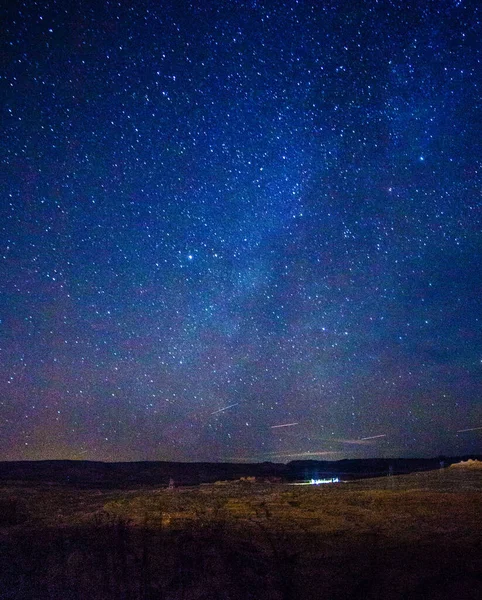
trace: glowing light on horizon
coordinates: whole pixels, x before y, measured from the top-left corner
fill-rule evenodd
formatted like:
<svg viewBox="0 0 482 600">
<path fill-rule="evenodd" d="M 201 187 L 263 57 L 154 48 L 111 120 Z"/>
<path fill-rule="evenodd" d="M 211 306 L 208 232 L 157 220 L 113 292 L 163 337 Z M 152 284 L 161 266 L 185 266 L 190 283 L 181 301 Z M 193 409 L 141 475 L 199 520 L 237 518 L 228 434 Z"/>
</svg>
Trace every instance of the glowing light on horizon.
<svg viewBox="0 0 482 600">
<path fill-rule="evenodd" d="M 335 478 L 323 479 L 314 479 L 312 478 L 309 483 L 312 485 L 328 484 L 335 483 L 339 483 L 339 478 L 337 477 L 333 477 Z"/>
</svg>

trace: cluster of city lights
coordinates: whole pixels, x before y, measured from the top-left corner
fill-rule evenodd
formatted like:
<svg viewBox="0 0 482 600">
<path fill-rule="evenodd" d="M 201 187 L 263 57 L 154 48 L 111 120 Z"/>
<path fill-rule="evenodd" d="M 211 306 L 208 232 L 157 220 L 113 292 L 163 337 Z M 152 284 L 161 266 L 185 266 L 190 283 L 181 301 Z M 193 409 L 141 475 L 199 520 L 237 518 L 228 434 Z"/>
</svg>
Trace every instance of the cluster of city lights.
<svg viewBox="0 0 482 600">
<path fill-rule="evenodd" d="M 337 477 L 333 477 L 335 478 L 321 479 L 314 479 L 312 478 L 309 483 L 312 485 L 328 484 L 335 483 L 339 483 L 339 478 Z"/>
</svg>

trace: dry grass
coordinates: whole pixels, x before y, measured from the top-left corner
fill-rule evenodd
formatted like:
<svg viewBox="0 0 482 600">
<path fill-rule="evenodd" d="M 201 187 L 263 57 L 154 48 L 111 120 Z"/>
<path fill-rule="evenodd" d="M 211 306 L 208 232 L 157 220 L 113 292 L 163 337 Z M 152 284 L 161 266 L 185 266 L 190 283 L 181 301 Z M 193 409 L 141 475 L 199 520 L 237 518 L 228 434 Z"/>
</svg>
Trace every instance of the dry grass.
<svg viewBox="0 0 482 600">
<path fill-rule="evenodd" d="M 482 592 L 482 513 L 481 509 L 482 475 L 481 471 L 448 470 L 322 486 L 261 485 L 250 483 L 169 490 L 147 489 L 96 491 L 53 486 L 21 486 L 0 488 L 0 574 L 0 590 L 10 590 L 3 597 L 29 600 L 110 599 L 138 600 L 142 599 L 189 600 L 205 598 L 233 599 L 258 598 L 277 600 L 325 598 L 477 598 Z"/>
</svg>

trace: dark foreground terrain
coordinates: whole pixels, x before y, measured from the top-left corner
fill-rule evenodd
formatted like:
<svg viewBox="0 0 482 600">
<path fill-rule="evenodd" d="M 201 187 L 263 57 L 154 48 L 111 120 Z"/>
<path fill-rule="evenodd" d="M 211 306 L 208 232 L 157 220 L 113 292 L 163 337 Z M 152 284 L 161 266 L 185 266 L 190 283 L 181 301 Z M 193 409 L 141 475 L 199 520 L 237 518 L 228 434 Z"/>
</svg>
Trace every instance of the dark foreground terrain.
<svg viewBox="0 0 482 600">
<path fill-rule="evenodd" d="M 264 599 L 268 600 L 355 599 L 450 599 L 469 600 L 482 598 L 482 470 L 448 469 L 322 486 L 298 486 L 241 482 L 169 490 L 162 488 L 111 489 L 97 490 L 54 484 L 15 481 L 0 483 L 0 600 L 139 600 Z"/>
</svg>

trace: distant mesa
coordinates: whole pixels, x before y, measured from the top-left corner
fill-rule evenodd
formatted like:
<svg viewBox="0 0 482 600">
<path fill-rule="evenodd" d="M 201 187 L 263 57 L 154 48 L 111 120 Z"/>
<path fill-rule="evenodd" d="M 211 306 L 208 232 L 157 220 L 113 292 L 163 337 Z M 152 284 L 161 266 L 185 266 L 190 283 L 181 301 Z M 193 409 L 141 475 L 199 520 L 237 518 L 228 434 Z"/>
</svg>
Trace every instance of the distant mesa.
<svg viewBox="0 0 482 600">
<path fill-rule="evenodd" d="M 451 464 L 449 468 L 456 469 L 482 470 L 482 461 L 475 459 L 467 459 L 469 460 L 459 462 L 457 463 Z"/>
<path fill-rule="evenodd" d="M 238 479 L 222 480 L 216 480 L 214 483 L 215 486 L 228 486 L 250 484 L 276 484 L 283 483 L 282 477 L 272 476 L 243 476 Z"/>
</svg>

